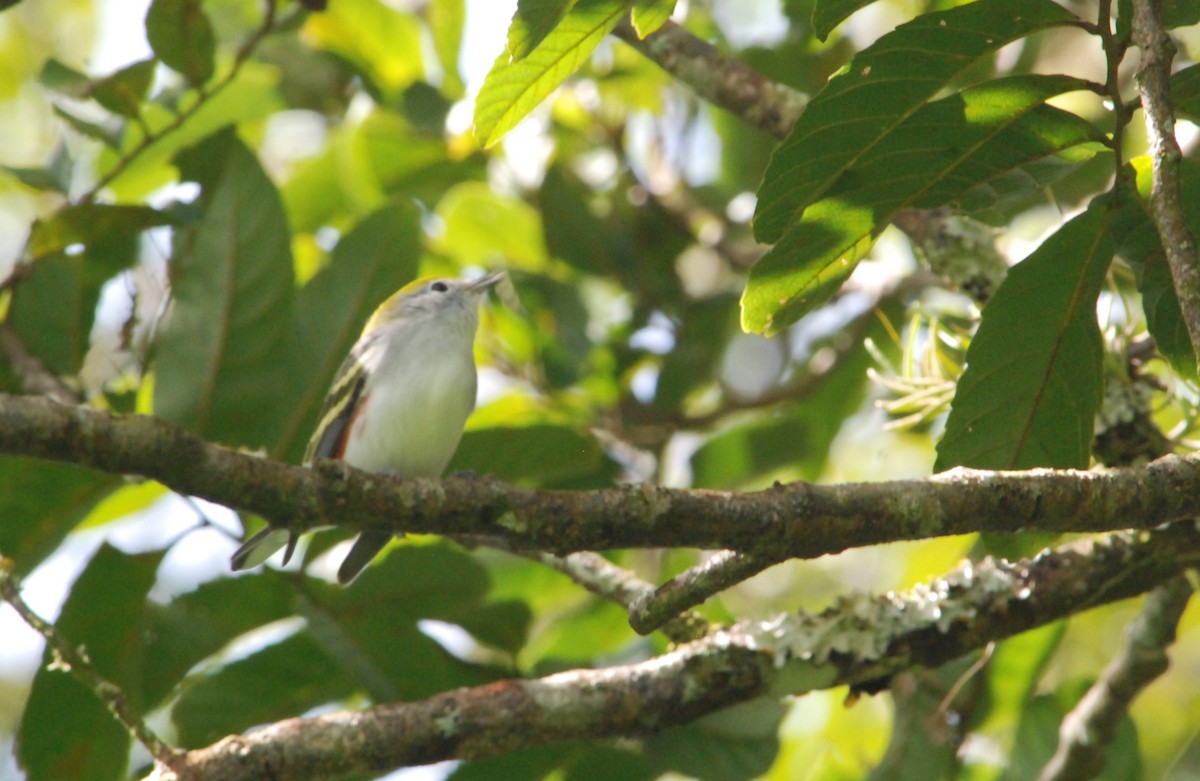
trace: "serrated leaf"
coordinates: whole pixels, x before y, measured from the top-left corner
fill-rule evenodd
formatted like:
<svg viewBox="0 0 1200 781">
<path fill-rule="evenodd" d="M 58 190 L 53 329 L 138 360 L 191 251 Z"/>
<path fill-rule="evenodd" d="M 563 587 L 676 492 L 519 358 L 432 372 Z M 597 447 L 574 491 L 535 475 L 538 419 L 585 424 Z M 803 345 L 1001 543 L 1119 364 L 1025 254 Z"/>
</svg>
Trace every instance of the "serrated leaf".
<svg viewBox="0 0 1200 781">
<path fill-rule="evenodd" d="M 967 67 L 1006 44 L 1037 31 L 1075 21 L 1076 17 L 1050 0 L 981 0 L 964 6 L 922 16 L 899 27 L 863 51 L 813 99 L 771 161 L 758 194 L 758 209 L 753 223 L 757 240 L 773 243 L 851 167 Z"/>
<path fill-rule="evenodd" d="M 1115 249 L 1110 229 L 1111 213 L 1106 203 L 1094 202 L 1088 210 L 1069 221 L 1027 258 L 1013 268 L 984 311 L 983 319 L 966 355 L 967 367 L 960 379 L 942 440 L 938 443 L 937 471 L 960 465 L 986 469 L 1082 468 L 1088 465 L 1095 414 L 1101 401 L 1103 348 L 1096 316 L 1096 301 Z"/>
<path fill-rule="evenodd" d="M 497 59 L 485 80 L 477 99 L 474 119 L 476 135 L 487 148 L 496 143 L 560 84 L 580 67 L 599 43 L 627 12 L 630 0 L 579 0 L 561 21 L 525 58 L 513 61 L 506 49 Z"/>
<path fill-rule="evenodd" d="M 816 0 L 812 13 L 813 32 L 820 41 L 825 41 L 832 30 L 856 11 L 873 3 L 876 0 Z"/>
<path fill-rule="evenodd" d="M 123 777 L 129 754 L 130 736 L 89 689 L 66 671 L 49 669 L 52 653 L 47 651 L 33 684 L 17 738 L 17 756 L 30 781 L 58 781 L 62 779 L 105 781 Z M 143 708 L 138 674 L 143 653 L 143 619 L 147 594 L 154 582 L 162 554 L 129 556 L 105 544 L 98 550 L 73 586 L 55 626 L 73 645 L 84 646 L 96 671 L 121 688 L 127 704 L 138 714 Z"/>
<path fill-rule="evenodd" d="M 300 460 L 328 388 L 336 372 L 373 311 L 390 294 L 415 278 L 422 246 L 418 211 L 410 204 L 392 204 L 378 210 L 360 222 L 338 242 L 327 265 L 298 291 L 287 371 L 297 395 L 290 402 L 290 413 L 271 446 L 276 457 L 292 461 Z"/>
<path fill-rule="evenodd" d="M 95 83 L 89 91 L 90 96 L 110 111 L 131 118 L 139 116 L 142 103 L 153 79 L 156 62 L 152 58 L 134 63 Z"/>
<path fill-rule="evenodd" d="M 807 208 L 797 223 L 789 227 L 776 245 L 753 267 L 742 301 L 742 326 L 748 331 L 775 333 L 825 301 L 843 283 L 899 209 L 931 208 L 964 199 L 978 208 L 992 206 L 1038 178 L 1021 177 L 1023 167 L 1069 150 L 1072 163 L 1085 159 L 1101 148 L 1098 131 L 1082 118 L 1044 104 L 1048 97 L 1083 88 L 1083 82 L 1068 77 L 1028 75 L 993 80 L 923 106 L 888 131 L 827 189 L 826 195 Z"/>
<path fill-rule="evenodd" d="M 632 24 L 639 38 L 643 39 L 660 28 L 670 19 L 676 4 L 675 0 L 636 0 L 632 10 L 631 19 Z"/>
<path fill-rule="evenodd" d="M 204 84 L 212 77 L 215 70 L 215 37 L 211 23 L 203 10 L 201 0 L 154 0 L 147 11 L 145 26 L 147 39 L 156 56 L 166 65 L 183 75 L 194 85 Z"/>
<path fill-rule="evenodd" d="M 201 183 L 200 216 L 194 224 L 178 229 L 174 234 L 172 264 L 173 309 L 156 349 L 154 403 L 157 415 L 189 427 L 213 441 L 260 448 L 268 443 L 286 377 L 283 366 L 291 320 L 293 271 L 287 222 L 278 194 L 254 155 L 230 129 L 181 154 L 176 160 L 184 179 Z"/>
</svg>

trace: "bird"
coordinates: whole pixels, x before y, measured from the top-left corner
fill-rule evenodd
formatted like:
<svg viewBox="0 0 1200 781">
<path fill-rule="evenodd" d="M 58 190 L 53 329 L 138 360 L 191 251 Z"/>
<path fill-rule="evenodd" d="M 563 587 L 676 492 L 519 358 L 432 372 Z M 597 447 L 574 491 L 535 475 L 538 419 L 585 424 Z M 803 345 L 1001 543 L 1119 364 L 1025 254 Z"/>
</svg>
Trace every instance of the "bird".
<svg viewBox="0 0 1200 781">
<path fill-rule="evenodd" d="M 442 277 L 422 277 L 404 286 L 378 306 L 337 372 L 326 397 L 304 457 L 305 467 L 320 459 L 336 459 L 361 470 L 408 478 L 439 478 L 455 452 L 476 399 L 477 379 L 474 351 L 480 297 L 506 276 L 502 270 L 471 280 Z M 268 525 L 246 541 L 230 558 L 233 571 L 255 567 L 285 545 L 285 566 L 295 550 L 298 533 Z M 369 530 L 361 533 L 337 571 L 338 582 L 349 585 L 391 539 L 390 532 Z"/>
</svg>

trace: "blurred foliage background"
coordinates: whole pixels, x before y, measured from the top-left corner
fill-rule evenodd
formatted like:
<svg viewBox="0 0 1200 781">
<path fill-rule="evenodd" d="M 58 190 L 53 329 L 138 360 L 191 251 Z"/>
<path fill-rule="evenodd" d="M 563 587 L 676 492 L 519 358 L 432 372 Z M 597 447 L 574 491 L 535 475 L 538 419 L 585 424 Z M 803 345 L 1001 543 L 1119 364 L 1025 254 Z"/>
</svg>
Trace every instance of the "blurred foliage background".
<svg viewBox="0 0 1200 781">
<path fill-rule="evenodd" d="M 0 267 L 6 328 L 83 400 L 111 411 L 158 414 L 218 442 L 298 463 L 332 374 L 374 306 L 414 276 L 508 269 L 512 284 L 486 307 L 479 345 L 481 400 L 452 466 L 534 487 L 600 488 L 621 480 L 752 491 L 779 481 L 872 481 L 928 474 L 981 305 L 1007 268 L 1112 182 L 1115 156 L 1097 145 L 1022 175 L 1024 183 L 963 217 L 886 229 L 837 294 L 770 338 L 741 331 L 740 304 L 749 270 L 768 248 L 754 241 L 749 221 L 776 139 L 704 101 L 624 43 L 606 37 L 574 76 L 490 149 L 471 132 L 475 97 L 504 40 L 513 5 L 482 0 L 332 0 L 325 11 L 239 0 L 116 2 L 25 0 L 0 13 Z M 622 612 L 540 565 L 490 550 L 469 551 L 434 537 L 405 538 L 348 590 L 328 583 L 341 533 L 309 537 L 295 565 L 231 577 L 226 560 L 253 519 L 148 484 L 20 458 L 0 458 L 0 549 L 26 578 L 29 600 L 77 641 L 168 739 L 190 748 L 279 718 L 341 706 L 419 697 L 499 678 L 644 659 L 667 648 L 663 636 L 637 637 Z M 743 708 L 637 742 L 547 747 L 435 771 L 456 778 L 655 778 L 667 773 L 704 778 L 1028 778 L 1053 750 L 1058 722 L 1110 657 L 1137 605 L 1119 604 L 1003 643 L 971 684 L 969 703 L 936 726 L 911 715 L 933 709 L 912 700 L 948 690 L 969 664 L 911 676 L 926 684 L 844 704 L 845 690 Z M 41 667 L 37 638 L 0 607 L 0 734 L 9 750 L 0 777 L 118 779 L 144 771 L 147 758 L 79 683 Z M 853 55 L 903 21 L 956 3 L 930 0 L 877 1 L 830 30 L 814 28 L 814 0 L 678 2 L 675 17 L 691 32 L 791 88 L 813 96 Z M 714 621 L 822 608 L 844 591 L 904 589 L 946 571 L 974 548 L 975 539 L 956 538 L 862 550 L 774 567 L 702 607 Z M 1194 421 L 1195 384 L 1155 357 L 1131 376 L 1126 357 L 1147 331 L 1133 268 L 1115 265 L 1098 280 L 1110 419 L 1100 433 L 1131 423 L 1160 434 L 1159 451 L 1187 445 Z M 1172 669 L 1140 698 L 1122 729 L 1105 778 L 1192 778 L 1200 775 L 1200 638 L 1194 609 L 1184 616 Z M 1104 82 L 1106 61 L 1098 41 L 1071 27 L 1054 27 L 1000 50 L 959 80 L 1047 72 Z M 698 551 L 631 551 L 613 558 L 658 583 L 702 557 Z M 1054 104 L 1112 132 L 1108 109 L 1098 95 L 1068 90 Z M 938 259 L 982 272 L 984 294 L 938 265 Z M 1124 127 L 1126 160 L 1145 152 L 1142 125 Z M 1176 31 L 1185 62 L 1200 48 L 1195 23 Z M 20 393 L 19 379 L 0 361 L 0 390 Z M 1095 20 L 1096 3 L 1069 2 L 1067 10 Z M 1114 76 L 1132 97 L 1130 60 Z M 1181 139 L 1194 143 L 1196 127 L 1181 121 Z"/>
</svg>

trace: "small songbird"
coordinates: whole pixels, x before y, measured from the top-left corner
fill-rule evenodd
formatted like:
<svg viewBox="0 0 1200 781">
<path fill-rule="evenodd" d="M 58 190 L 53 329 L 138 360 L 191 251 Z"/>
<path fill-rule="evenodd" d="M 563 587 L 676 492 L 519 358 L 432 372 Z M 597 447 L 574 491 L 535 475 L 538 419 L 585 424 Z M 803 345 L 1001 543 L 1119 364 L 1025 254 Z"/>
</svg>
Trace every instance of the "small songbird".
<svg viewBox="0 0 1200 781">
<path fill-rule="evenodd" d="M 304 458 L 307 467 L 320 458 L 339 459 L 358 469 L 409 478 L 439 478 L 457 448 L 466 421 L 475 405 L 477 378 L 473 347 L 479 320 L 478 307 L 480 296 L 505 277 L 501 270 L 471 281 L 448 278 L 422 278 L 404 286 L 376 309 L 338 371 L 327 396 Z M 284 564 L 290 559 L 297 541 L 296 533 L 267 526 L 245 542 L 231 558 L 234 571 L 255 566 L 286 545 Z M 336 574 L 340 583 L 349 584 L 392 537 L 387 532 L 367 531 L 360 534 Z"/>
</svg>

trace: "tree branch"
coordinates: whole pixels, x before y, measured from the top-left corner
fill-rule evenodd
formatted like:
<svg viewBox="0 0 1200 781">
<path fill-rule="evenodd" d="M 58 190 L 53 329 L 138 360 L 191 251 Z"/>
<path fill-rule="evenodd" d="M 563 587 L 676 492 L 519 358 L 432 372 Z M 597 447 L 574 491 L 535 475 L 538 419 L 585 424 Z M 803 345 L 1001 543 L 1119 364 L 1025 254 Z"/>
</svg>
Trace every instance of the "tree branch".
<svg viewBox="0 0 1200 781">
<path fill-rule="evenodd" d="M 703 98 L 780 140 L 785 139 L 807 104 L 807 96 L 793 88 L 772 81 L 759 72 L 696 37 L 670 20 L 644 39 L 640 38 L 629 21 L 625 20 L 614 29 L 614 34 L 660 66 L 664 71 L 691 87 Z"/>
<path fill-rule="evenodd" d="M 1167 670 L 1169 663 L 1165 648 L 1175 641 L 1176 628 L 1192 594 L 1192 587 L 1186 576 L 1178 576 L 1158 587 L 1149 595 L 1139 615 L 1128 629 L 1125 645 L 1120 655 L 1113 659 L 1075 708 L 1064 719 L 1060 728 L 1060 741 L 1055 755 L 1039 775 L 1039 781 L 1070 781 L 1095 778 L 1102 771 L 1119 724 L 1127 714 L 1132 700 L 1150 683 Z"/>
<path fill-rule="evenodd" d="M 1179 169 L 1182 155 L 1174 133 L 1174 113 L 1170 89 L 1170 72 L 1175 46 L 1164 28 L 1159 0 L 1134 0 L 1132 27 L 1133 38 L 1142 53 L 1136 75 L 1151 150 L 1153 182 L 1150 197 L 1150 209 L 1157 227 L 1172 276 L 1181 311 L 1195 355 L 1200 363 L 1200 264 L 1197 257 L 1196 238 L 1188 226 L 1183 212 Z"/>
<path fill-rule="evenodd" d="M 407 480 L 361 472 L 336 461 L 320 461 L 312 471 L 212 445 L 174 424 L 144 415 L 116 416 L 92 409 L 60 405 L 43 398 L 0 395 L 0 452 L 70 463 L 109 473 L 143 475 L 179 492 L 259 514 L 278 525 L 301 532 L 332 524 L 354 529 L 503 537 L 516 546 L 556 552 L 646 547 L 728 548 L 766 557 L 810 558 L 866 545 L 974 532 L 1092 532 L 1152 527 L 1200 514 L 1200 455 L 1170 456 L 1140 467 L 1099 471 L 1037 469 L 1023 472 L 997 472 L 957 469 L 928 478 L 862 484 L 814 485 L 799 482 L 754 493 L 674 489 L 642 484 L 589 491 L 525 489 L 490 478 L 451 477 L 441 480 Z"/>
<path fill-rule="evenodd" d="M 1099 540 L 1082 540 L 1017 565 L 995 560 L 965 564 L 947 576 L 905 595 L 847 596 L 821 615 L 793 614 L 768 623 L 744 622 L 641 663 L 598 670 L 574 670 L 534 680 L 511 680 L 443 693 L 426 700 L 284 721 L 248 735 L 234 736 L 189 753 L 177 770 L 160 769 L 151 777 L 155 781 L 182 779 L 320 779 L 379 772 L 453 758 L 476 759 L 502 754 L 515 748 L 570 740 L 641 735 L 686 723 L 710 712 L 761 696 L 795 694 L 843 684 L 872 686 L 911 665 L 936 666 L 986 644 L 1152 588 L 1200 561 L 1200 531 L 1188 522 L 1146 534 L 1118 533 Z"/>
</svg>

